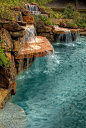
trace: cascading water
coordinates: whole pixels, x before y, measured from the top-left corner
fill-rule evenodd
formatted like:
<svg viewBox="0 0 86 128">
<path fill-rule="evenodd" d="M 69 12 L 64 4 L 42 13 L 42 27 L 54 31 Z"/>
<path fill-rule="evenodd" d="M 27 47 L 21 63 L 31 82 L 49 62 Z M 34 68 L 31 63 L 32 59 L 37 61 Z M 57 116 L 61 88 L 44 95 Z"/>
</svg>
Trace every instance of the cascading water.
<svg viewBox="0 0 86 128">
<path fill-rule="evenodd" d="M 19 11 L 17 17 L 16 15 L 17 21 L 17 22 L 20 21 L 24 22 L 23 21 L 22 13 L 20 12 Z"/>
<path fill-rule="evenodd" d="M 25 44 L 25 41 L 28 45 L 29 43 L 30 42 L 35 42 L 36 35 L 36 31 L 34 27 L 34 26 L 29 27 L 31 28 L 26 28 L 26 33 L 24 37 L 23 38 L 22 43 Z"/>
<path fill-rule="evenodd" d="M 72 42 L 72 37 L 70 29 L 69 31 L 65 31 L 65 42 L 68 43 Z"/>
<path fill-rule="evenodd" d="M 21 42 L 24 48 L 26 46 L 24 45 L 29 45 L 29 43 L 36 43 L 36 34 L 37 36 L 36 31 L 34 27 L 34 26 L 29 27 L 31 28 L 26 28 L 26 34 L 24 36 L 22 41 Z M 20 59 L 19 64 L 19 73 L 23 71 L 24 67 L 24 56 L 23 54 L 22 57 L 23 59 Z M 29 58 L 27 56 L 27 69 L 29 65 Z M 22 51 L 22 48 L 20 48 L 20 51 Z"/>
<path fill-rule="evenodd" d="M 32 15 L 36 15 L 37 19 L 39 14 L 40 16 L 41 12 L 37 9 L 39 8 L 35 5 L 30 5 L 26 4 L 25 6 L 26 6 L 27 11 L 31 11 Z"/>
<path fill-rule="evenodd" d="M 38 11 L 38 7 L 35 5 L 26 5 L 26 9 L 29 11 Z"/>
<path fill-rule="evenodd" d="M 65 31 L 64 30 L 65 34 L 57 34 L 56 37 L 56 42 L 61 43 L 59 42 L 64 42 L 65 40 L 65 43 L 69 43 L 72 42 L 72 36 L 71 31 L 67 30 L 69 31 Z"/>
</svg>

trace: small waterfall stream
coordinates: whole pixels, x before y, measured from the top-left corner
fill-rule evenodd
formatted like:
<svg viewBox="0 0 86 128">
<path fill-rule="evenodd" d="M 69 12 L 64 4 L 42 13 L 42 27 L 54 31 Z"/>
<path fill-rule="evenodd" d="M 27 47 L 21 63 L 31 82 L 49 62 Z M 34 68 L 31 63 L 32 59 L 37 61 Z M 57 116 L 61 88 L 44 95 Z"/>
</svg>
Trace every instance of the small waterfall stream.
<svg viewBox="0 0 86 128">
<path fill-rule="evenodd" d="M 22 21 L 23 23 L 23 19 L 21 11 L 20 13 L 19 11 L 17 17 L 16 15 L 17 21 L 17 22 Z"/>
<path fill-rule="evenodd" d="M 26 34 L 24 36 L 22 41 L 20 42 L 23 44 L 23 48 L 25 45 L 29 45 L 29 43 L 34 42 L 36 43 L 36 31 L 34 27 L 34 26 L 29 27 L 31 28 L 26 28 Z M 19 72 L 20 74 L 23 70 L 24 68 L 24 55 L 22 55 L 23 57 L 23 59 L 20 59 L 19 62 Z M 27 56 L 27 62 L 26 66 L 27 64 L 27 69 L 29 65 L 29 58 Z M 21 46 L 20 51 L 22 51 L 22 47 Z"/>
<path fill-rule="evenodd" d="M 25 5 L 27 10 L 30 11 L 38 11 L 38 7 L 35 5 Z"/>
<path fill-rule="evenodd" d="M 30 5 L 26 4 L 25 6 L 26 6 L 27 11 L 31 11 L 32 15 L 36 15 L 37 19 L 39 17 L 37 16 L 41 14 L 41 13 L 36 5 Z"/>
</svg>

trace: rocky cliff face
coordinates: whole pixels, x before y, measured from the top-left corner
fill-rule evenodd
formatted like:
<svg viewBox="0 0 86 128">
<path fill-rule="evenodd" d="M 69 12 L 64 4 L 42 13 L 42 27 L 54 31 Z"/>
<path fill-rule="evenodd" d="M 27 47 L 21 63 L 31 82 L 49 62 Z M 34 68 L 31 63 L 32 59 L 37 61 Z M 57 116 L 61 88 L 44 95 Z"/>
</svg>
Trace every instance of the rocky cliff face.
<svg viewBox="0 0 86 128">
<path fill-rule="evenodd" d="M 3 48 L 4 52 L 5 53 L 7 58 L 10 62 L 10 67 L 4 68 L 6 67 L 0 67 L 0 89 L 1 87 L 0 92 L 0 110 L 4 106 L 6 101 L 5 100 L 9 98 L 8 94 L 10 94 L 15 95 L 16 93 L 16 84 L 15 79 L 17 75 L 19 72 L 19 66 L 20 60 L 18 59 L 16 59 L 16 55 L 17 55 L 20 49 L 21 45 L 21 41 L 24 35 L 25 35 L 25 31 L 24 28 L 21 27 L 17 22 L 7 21 L 2 22 L 1 20 L 0 25 L 0 47 Z M 35 58 L 32 58 L 29 62 L 27 67 L 27 59 L 23 59 L 22 61 L 23 65 L 23 68 L 21 72 L 23 72 L 23 70 L 30 66 L 31 66 L 31 65 Z M 3 96 L 2 94 L 3 91 Z"/>
</svg>

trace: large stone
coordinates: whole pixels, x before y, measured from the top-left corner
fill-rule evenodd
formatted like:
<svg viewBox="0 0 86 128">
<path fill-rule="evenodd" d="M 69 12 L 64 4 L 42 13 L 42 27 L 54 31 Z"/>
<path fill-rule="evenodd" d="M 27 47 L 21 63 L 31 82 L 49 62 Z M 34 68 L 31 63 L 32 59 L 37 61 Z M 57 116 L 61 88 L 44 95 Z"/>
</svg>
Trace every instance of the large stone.
<svg viewBox="0 0 86 128">
<path fill-rule="evenodd" d="M 25 31 L 19 31 L 15 32 L 10 32 L 11 36 L 16 38 L 23 37 L 24 34 L 22 33 Z"/>
<path fill-rule="evenodd" d="M 16 52 L 20 51 L 21 42 L 18 40 L 13 40 L 13 50 L 11 51 Z"/>
<path fill-rule="evenodd" d="M 16 94 L 16 82 L 15 80 L 12 87 L 12 91 L 11 94 L 14 95 Z"/>
<path fill-rule="evenodd" d="M 19 21 L 17 21 L 18 24 L 22 26 L 26 26 L 27 22 Z"/>
<path fill-rule="evenodd" d="M 44 32 L 44 33 L 48 32 L 52 32 L 52 27 L 50 26 L 46 26 L 38 28 L 37 32 L 41 32 L 40 33 Z"/>
<path fill-rule="evenodd" d="M 2 28 L 2 24 L 0 22 L 0 30 Z"/>
<path fill-rule="evenodd" d="M 53 35 L 49 33 L 40 33 L 37 35 L 45 37 L 50 41 L 51 45 L 52 44 L 54 40 L 54 35 Z"/>
<path fill-rule="evenodd" d="M 62 21 L 60 21 L 58 25 L 61 27 L 66 27 L 66 23 Z"/>
<path fill-rule="evenodd" d="M 1 42 L 0 40 L 0 45 L 4 50 L 5 51 L 11 51 L 13 47 L 12 39 L 11 38 L 10 34 L 6 29 L 2 28 L 0 31 L 0 38 Z"/>
<path fill-rule="evenodd" d="M 10 69 L 8 68 L 5 69 L 4 67 L 0 67 L 0 87 L 3 88 L 9 88 L 9 83 L 10 85 L 9 81 L 9 78 L 11 78 Z"/>
<path fill-rule="evenodd" d="M 24 28 L 20 26 L 17 22 L 11 21 L 7 22 L 2 22 L 2 24 L 3 28 L 7 29 L 7 30 L 15 32 L 16 31 L 24 30 Z"/>
<path fill-rule="evenodd" d="M 21 60 L 25 58 L 39 57 L 49 55 L 50 52 L 52 55 L 53 51 L 53 47 L 52 46 L 45 37 L 37 36 L 36 38 L 36 42 L 29 42 L 29 46 L 28 43 L 24 45 L 21 45 L 21 49 L 18 53 L 18 55 L 14 58 L 17 59 L 21 59 Z M 22 65 L 22 62 L 21 63 Z"/>
<path fill-rule="evenodd" d="M 32 16 L 23 16 L 23 21 L 26 22 L 28 23 L 26 24 L 33 24 L 34 22 L 34 17 Z"/>
<path fill-rule="evenodd" d="M 22 13 L 23 16 L 30 16 L 31 14 L 31 12 L 26 10 L 23 10 Z"/>
</svg>

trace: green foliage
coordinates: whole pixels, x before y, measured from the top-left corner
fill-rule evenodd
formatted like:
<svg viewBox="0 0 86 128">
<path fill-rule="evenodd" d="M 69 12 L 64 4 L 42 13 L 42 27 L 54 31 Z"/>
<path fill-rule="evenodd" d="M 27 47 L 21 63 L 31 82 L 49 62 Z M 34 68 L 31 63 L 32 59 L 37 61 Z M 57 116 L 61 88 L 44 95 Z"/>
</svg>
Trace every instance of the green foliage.
<svg viewBox="0 0 86 128">
<path fill-rule="evenodd" d="M 73 15 L 73 19 L 76 24 L 77 24 L 77 21 L 78 23 L 81 19 L 80 14 L 81 13 L 77 12 L 74 11 Z"/>
<path fill-rule="evenodd" d="M 36 20 L 36 15 L 30 15 L 34 17 L 34 20 Z"/>
<path fill-rule="evenodd" d="M 67 27 L 72 28 L 77 27 L 77 23 L 76 25 L 75 22 L 71 21 L 73 22 L 68 22 L 66 23 Z"/>
<path fill-rule="evenodd" d="M 77 26 L 80 28 L 83 28 L 81 27 L 85 28 L 86 26 L 86 21 L 85 23 L 80 20 L 80 21 L 77 22 Z"/>
<path fill-rule="evenodd" d="M 9 66 L 9 61 L 7 59 L 5 54 L 4 53 L 3 49 L 0 47 L 0 66 L 10 67 Z"/>
<path fill-rule="evenodd" d="M 64 15 L 65 14 L 60 13 L 56 13 L 55 15 L 54 13 L 54 17 L 58 19 L 63 19 Z"/>
<path fill-rule="evenodd" d="M 72 19 L 73 17 L 73 11 L 72 6 L 73 5 L 69 4 L 68 5 L 65 9 L 64 14 L 64 18 Z"/>
<path fill-rule="evenodd" d="M 39 20 L 43 21 L 43 24 L 46 25 L 52 25 L 51 21 L 50 20 L 50 19 L 45 16 L 39 15 Z"/>
<path fill-rule="evenodd" d="M 50 18 L 54 18 L 54 14 L 55 14 L 53 10 L 51 8 L 43 6 L 40 6 L 46 10 L 44 11 L 48 11 L 46 12 L 50 13 Z"/>
<path fill-rule="evenodd" d="M 18 14 L 13 10 L 14 7 L 19 6 L 24 6 L 24 3 L 27 2 L 32 3 L 33 2 L 37 3 L 42 6 L 43 5 L 44 5 L 49 2 L 53 0 L 1 0 L 0 5 L 0 19 L 6 19 L 11 20 L 15 20 L 15 16 Z"/>
<path fill-rule="evenodd" d="M 6 19 L 11 20 L 15 20 L 15 15 L 17 15 L 15 11 L 13 9 L 14 7 L 19 6 L 24 6 L 24 2 L 21 0 L 2 0 L 2 2 L 0 2 L 0 19 Z M 25 2 L 27 1 L 25 0 L 24 0 Z"/>
<path fill-rule="evenodd" d="M 81 14 L 81 21 L 84 23 L 86 23 L 86 14 Z"/>
</svg>

